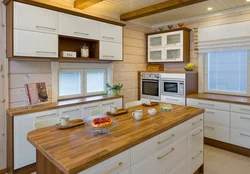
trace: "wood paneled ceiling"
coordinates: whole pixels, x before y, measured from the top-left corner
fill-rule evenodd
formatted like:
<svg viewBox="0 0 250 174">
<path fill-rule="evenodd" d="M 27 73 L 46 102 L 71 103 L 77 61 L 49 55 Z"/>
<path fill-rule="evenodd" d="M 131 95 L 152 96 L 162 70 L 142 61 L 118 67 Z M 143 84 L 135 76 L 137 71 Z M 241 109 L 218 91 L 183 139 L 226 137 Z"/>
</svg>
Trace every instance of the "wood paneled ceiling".
<svg viewBox="0 0 250 174">
<path fill-rule="evenodd" d="M 204 15 L 210 13 L 220 12 L 226 10 L 237 8 L 245 6 L 250 6 L 250 2 L 246 2 L 246 0 L 209 0 L 201 3 L 183 7 L 173 10 L 168 11 L 137 19 L 130 21 L 136 23 L 150 27 L 177 20 L 185 18 L 194 17 Z M 120 19 L 120 15 L 126 13 L 145 7 L 149 6 L 166 1 L 167 0 L 104 0 L 100 2 L 89 7 L 84 9 L 83 12 L 91 14 L 95 14 L 107 16 L 118 19 Z M 74 7 L 75 0 L 51 0 L 51 1 Z M 213 10 L 209 11 L 208 12 L 207 8 L 212 6 Z"/>
</svg>

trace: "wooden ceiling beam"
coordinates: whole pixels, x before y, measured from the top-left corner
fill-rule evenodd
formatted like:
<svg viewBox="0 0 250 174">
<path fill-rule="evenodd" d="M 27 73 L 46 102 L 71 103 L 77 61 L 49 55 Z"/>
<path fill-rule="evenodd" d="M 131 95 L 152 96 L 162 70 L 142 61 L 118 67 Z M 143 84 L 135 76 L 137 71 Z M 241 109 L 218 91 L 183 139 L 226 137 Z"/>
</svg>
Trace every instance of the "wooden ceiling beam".
<svg viewBox="0 0 250 174">
<path fill-rule="evenodd" d="M 203 2 L 208 0 L 168 0 L 168 1 L 160 3 L 150 6 L 146 7 L 130 12 L 123 14 L 120 16 L 120 20 L 125 21 L 127 21 L 143 17 L 159 13 L 171 10 L 176 9 L 187 6 Z"/>
<path fill-rule="evenodd" d="M 81 10 L 89 7 L 102 1 L 104 0 L 75 0 L 74 4 L 74 8 L 81 9 Z"/>
</svg>

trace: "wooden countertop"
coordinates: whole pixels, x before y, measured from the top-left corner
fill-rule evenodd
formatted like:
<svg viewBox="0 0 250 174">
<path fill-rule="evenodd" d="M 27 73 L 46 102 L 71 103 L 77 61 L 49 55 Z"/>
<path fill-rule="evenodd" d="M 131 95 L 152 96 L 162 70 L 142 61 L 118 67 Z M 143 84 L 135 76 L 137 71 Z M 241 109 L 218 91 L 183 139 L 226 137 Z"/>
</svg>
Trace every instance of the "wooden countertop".
<svg viewBox="0 0 250 174">
<path fill-rule="evenodd" d="M 246 105 L 250 105 L 250 97 L 238 96 L 227 95 L 215 94 L 198 93 L 196 94 L 191 94 L 187 96 L 187 98 L 200 99 L 205 100 L 209 100 L 213 101 L 222 102 L 238 104 Z"/>
<path fill-rule="evenodd" d="M 34 106 L 31 108 L 23 108 L 25 107 L 20 108 L 16 108 L 7 110 L 7 111 L 10 116 L 15 116 L 32 113 L 44 111 L 48 110 L 61 108 L 66 107 L 74 106 L 84 104 L 97 102 L 102 101 L 115 99 L 119 98 L 123 98 L 123 96 L 109 96 L 105 97 L 101 96 L 93 96 L 89 97 L 86 97 L 77 99 L 65 100 L 57 102 L 54 102 L 46 104 L 35 106 Z"/>
<path fill-rule="evenodd" d="M 119 121 L 118 127 L 114 128 L 109 135 L 94 136 L 92 133 L 88 133 L 88 129 L 84 126 L 81 126 L 65 130 L 59 130 L 54 126 L 35 130 L 27 134 L 28 141 L 41 153 L 65 174 L 72 174 L 77 173 L 97 164 L 136 145 L 153 137 L 188 120 L 204 112 L 204 109 L 200 109 L 191 107 L 177 105 L 173 105 L 174 110 L 170 112 L 161 112 L 159 106 L 154 106 L 158 112 L 154 117 L 147 117 L 147 108 L 141 105 L 135 107 L 129 108 L 129 113 L 115 117 Z M 137 121 L 131 116 L 131 112 L 137 109 L 143 109 L 143 118 L 141 121 Z"/>
</svg>

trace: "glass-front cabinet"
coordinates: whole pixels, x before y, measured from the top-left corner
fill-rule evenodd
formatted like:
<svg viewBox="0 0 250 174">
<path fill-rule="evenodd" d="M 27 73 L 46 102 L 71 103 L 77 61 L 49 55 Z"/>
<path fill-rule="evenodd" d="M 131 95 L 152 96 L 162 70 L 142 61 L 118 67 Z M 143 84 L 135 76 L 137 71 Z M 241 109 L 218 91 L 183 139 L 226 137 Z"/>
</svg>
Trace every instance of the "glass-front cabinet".
<svg viewBox="0 0 250 174">
<path fill-rule="evenodd" d="M 183 31 L 178 31 L 176 32 L 166 33 L 165 38 L 166 40 L 165 44 L 166 42 L 166 46 L 179 46 L 183 45 Z"/>
<path fill-rule="evenodd" d="M 161 62 L 163 61 L 165 56 L 164 55 L 164 49 L 158 48 L 160 49 L 152 49 L 148 50 L 148 62 Z"/>
<path fill-rule="evenodd" d="M 165 51 L 166 62 L 167 61 L 171 62 L 172 61 L 174 62 L 179 61 L 183 61 L 183 51 L 182 46 L 178 46 L 180 47 L 167 48 Z"/>
<path fill-rule="evenodd" d="M 153 48 L 162 47 L 164 42 L 163 39 L 164 39 L 164 35 L 162 34 L 158 34 L 160 35 L 153 35 L 148 37 L 148 48 L 152 48 L 153 50 Z"/>
</svg>

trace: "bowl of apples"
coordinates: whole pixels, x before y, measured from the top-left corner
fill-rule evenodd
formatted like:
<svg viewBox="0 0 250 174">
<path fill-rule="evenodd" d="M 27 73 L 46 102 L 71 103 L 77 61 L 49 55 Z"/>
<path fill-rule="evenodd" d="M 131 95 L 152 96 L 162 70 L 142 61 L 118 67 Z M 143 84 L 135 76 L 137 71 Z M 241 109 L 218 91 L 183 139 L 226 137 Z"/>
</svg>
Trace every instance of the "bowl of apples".
<svg viewBox="0 0 250 174">
<path fill-rule="evenodd" d="M 195 67 L 195 65 L 191 63 L 188 64 L 183 68 L 187 71 L 193 71 Z"/>
</svg>

